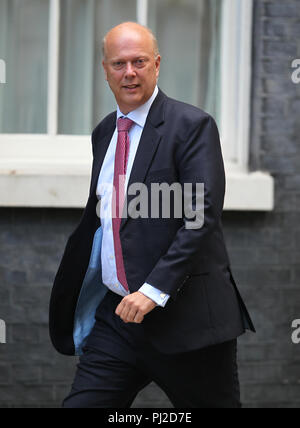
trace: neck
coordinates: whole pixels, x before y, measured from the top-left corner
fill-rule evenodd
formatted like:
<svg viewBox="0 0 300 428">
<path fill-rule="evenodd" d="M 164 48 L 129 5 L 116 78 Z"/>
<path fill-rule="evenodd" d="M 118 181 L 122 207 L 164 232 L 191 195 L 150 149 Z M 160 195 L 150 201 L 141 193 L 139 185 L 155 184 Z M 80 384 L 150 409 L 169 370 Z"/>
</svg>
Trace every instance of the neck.
<svg viewBox="0 0 300 428">
<path fill-rule="evenodd" d="M 151 94 L 147 99 L 140 103 L 136 105 L 131 107 L 132 106 L 122 106 L 119 104 L 118 103 L 119 109 L 123 115 L 127 115 L 133 111 L 137 110 L 137 109 L 145 104 L 150 100 L 153 95 L 155 91 L 156 86 L 155 86 Z"/>
</svg>

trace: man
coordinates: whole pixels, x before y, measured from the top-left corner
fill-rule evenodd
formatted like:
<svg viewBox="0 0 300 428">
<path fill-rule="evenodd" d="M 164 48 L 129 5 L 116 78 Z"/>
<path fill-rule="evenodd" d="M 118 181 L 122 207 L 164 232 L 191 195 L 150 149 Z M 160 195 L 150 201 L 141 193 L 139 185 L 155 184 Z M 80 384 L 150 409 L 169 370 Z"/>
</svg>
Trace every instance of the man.
<svg viewBox="0 0 300 428">
<path fill-rule="evenodd" d="M 240 407 L 239 385 L 236 361 L 236 339 L 248 329 L 255 330 L 234 281 L 222 233 L 221 220 L 225 188 L 224 170 L 218 132 L 214 120 L 202 110 L 168 98 L 157 86 L 161 59 L 154 35 L 146 28 L 135 23 L 124 23 L 110 30 L 103 42 L 103 65 L 108 83 L 116 99 L 118 110 L 106 117 L 92 133 L 93 157 L 92 177 L 88 202 L 79 225 L 69 239 L 55 281 L 50 302 L 50 333 L 54 345 L 59 352 L 70 355 L 81 355 L 75 379 L 70 393 L 64 401 L 64 407 L 130 407 L 138 392 L 153 380 L 166 392 L 175 407 Z M 192 228 L 185 213 L 179 218 L 171 207 L 169 218 L 163 218 L 160 208 L 158 217 L 128 215 L 136 194 L 129 189 L 136 185 L 150 191 L 153 183 L 180 183 L 182 189 L 187 182 L 194 186 L 191 195 L 191 209 L 198 201 L 195 184 L 204 183 L 204 221 Z M 149 213 L 155 204 L 148 194 Z"/>
</svg>

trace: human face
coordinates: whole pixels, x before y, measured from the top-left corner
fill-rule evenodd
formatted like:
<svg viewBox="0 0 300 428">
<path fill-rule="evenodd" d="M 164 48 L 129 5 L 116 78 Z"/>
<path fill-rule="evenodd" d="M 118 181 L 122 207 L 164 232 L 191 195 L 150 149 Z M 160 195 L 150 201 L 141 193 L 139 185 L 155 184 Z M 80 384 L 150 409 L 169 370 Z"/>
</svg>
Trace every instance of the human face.
<svg viewBox="0 0 300 428">
<path fill-rule="evenodd" d="M 153 41 L 149 33 L 144 30 L 123 28 L 111 32 L 107 37 L 105 49 L 105 58 L 103 62 L 106 78 L 122 113 L 127 114 L 145 103 L 152 95 L 156 86 L 160 67 L 160 56 L 155 57 Z"/>
</svg>

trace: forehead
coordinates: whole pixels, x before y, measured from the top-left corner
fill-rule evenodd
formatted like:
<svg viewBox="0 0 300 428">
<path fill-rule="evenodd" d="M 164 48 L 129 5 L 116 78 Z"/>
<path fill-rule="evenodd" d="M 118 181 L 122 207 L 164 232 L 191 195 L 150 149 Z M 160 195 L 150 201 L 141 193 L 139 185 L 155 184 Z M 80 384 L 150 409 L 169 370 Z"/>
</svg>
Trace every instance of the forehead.
<svg viewBox="0 0 300 428">
<path fill-rule="evenodd" d="M 154 55 L 154 48 L 153 41 L 150 35 L 146 32 L 129 31 L 125 29 L 113 32 L 107 36 L 106 41 L 106 55 L 108 58 L 121 57 L 134 57 L 144 55 Z"/>
</svg>

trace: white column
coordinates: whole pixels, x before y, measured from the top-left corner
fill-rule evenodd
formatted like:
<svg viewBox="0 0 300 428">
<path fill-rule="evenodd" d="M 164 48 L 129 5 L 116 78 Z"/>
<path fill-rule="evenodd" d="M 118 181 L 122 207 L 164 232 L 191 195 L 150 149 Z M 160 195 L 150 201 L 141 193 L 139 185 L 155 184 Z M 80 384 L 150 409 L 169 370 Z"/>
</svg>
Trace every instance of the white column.
<svg viewBox="0 0 300 428">
<path fill-rule="evenodd" d="M 226 160 L 241 170 L 247 170 L 248 161 L 250 110 L 251 65 L 252 29 L 253 0 L 247 0 L 243 1 L 237 0 L 223 0 L 221 48 L 221 131 L 223 146 L 223 153 Z"/>
<path fill-rule="evenodd" d="M 148 20 L 148 0 L 137 0 L 137 22 L 143 25 L 147 26 Z"/>
<path fill-rule="evenodd" d="M 7 47 L 8 25 L 8 0 L 2 2 L 1 6 L 0 23 L 0 47 L 1 55 L 6 55 L 1 58 L 5 63 L 0 64 L 2 69 L 5 73 L 5 82 L 7 81 L 6 68 L 6 63 Z M 5 99 L 4 92 L 4 87 L 0 88 L 2 92 L 0 99 L 0 132 L 3 132 L 4 114 Z M 4 82 L 0 82 L 0 85 L 4 85 Z M 4 75 L 0 76 L 4 78 Z"/>
<path fill-rule="evenodd" d="M 48 63 L 48 134 L 54 136 L 57 134 L 58 122 L 58 105 L 59 83 L 59 51 L 60 29 L 60 0 L 50 0 L 49 27 L 49 39 L 48 48 L 49 52 Z"/>
</svg>

